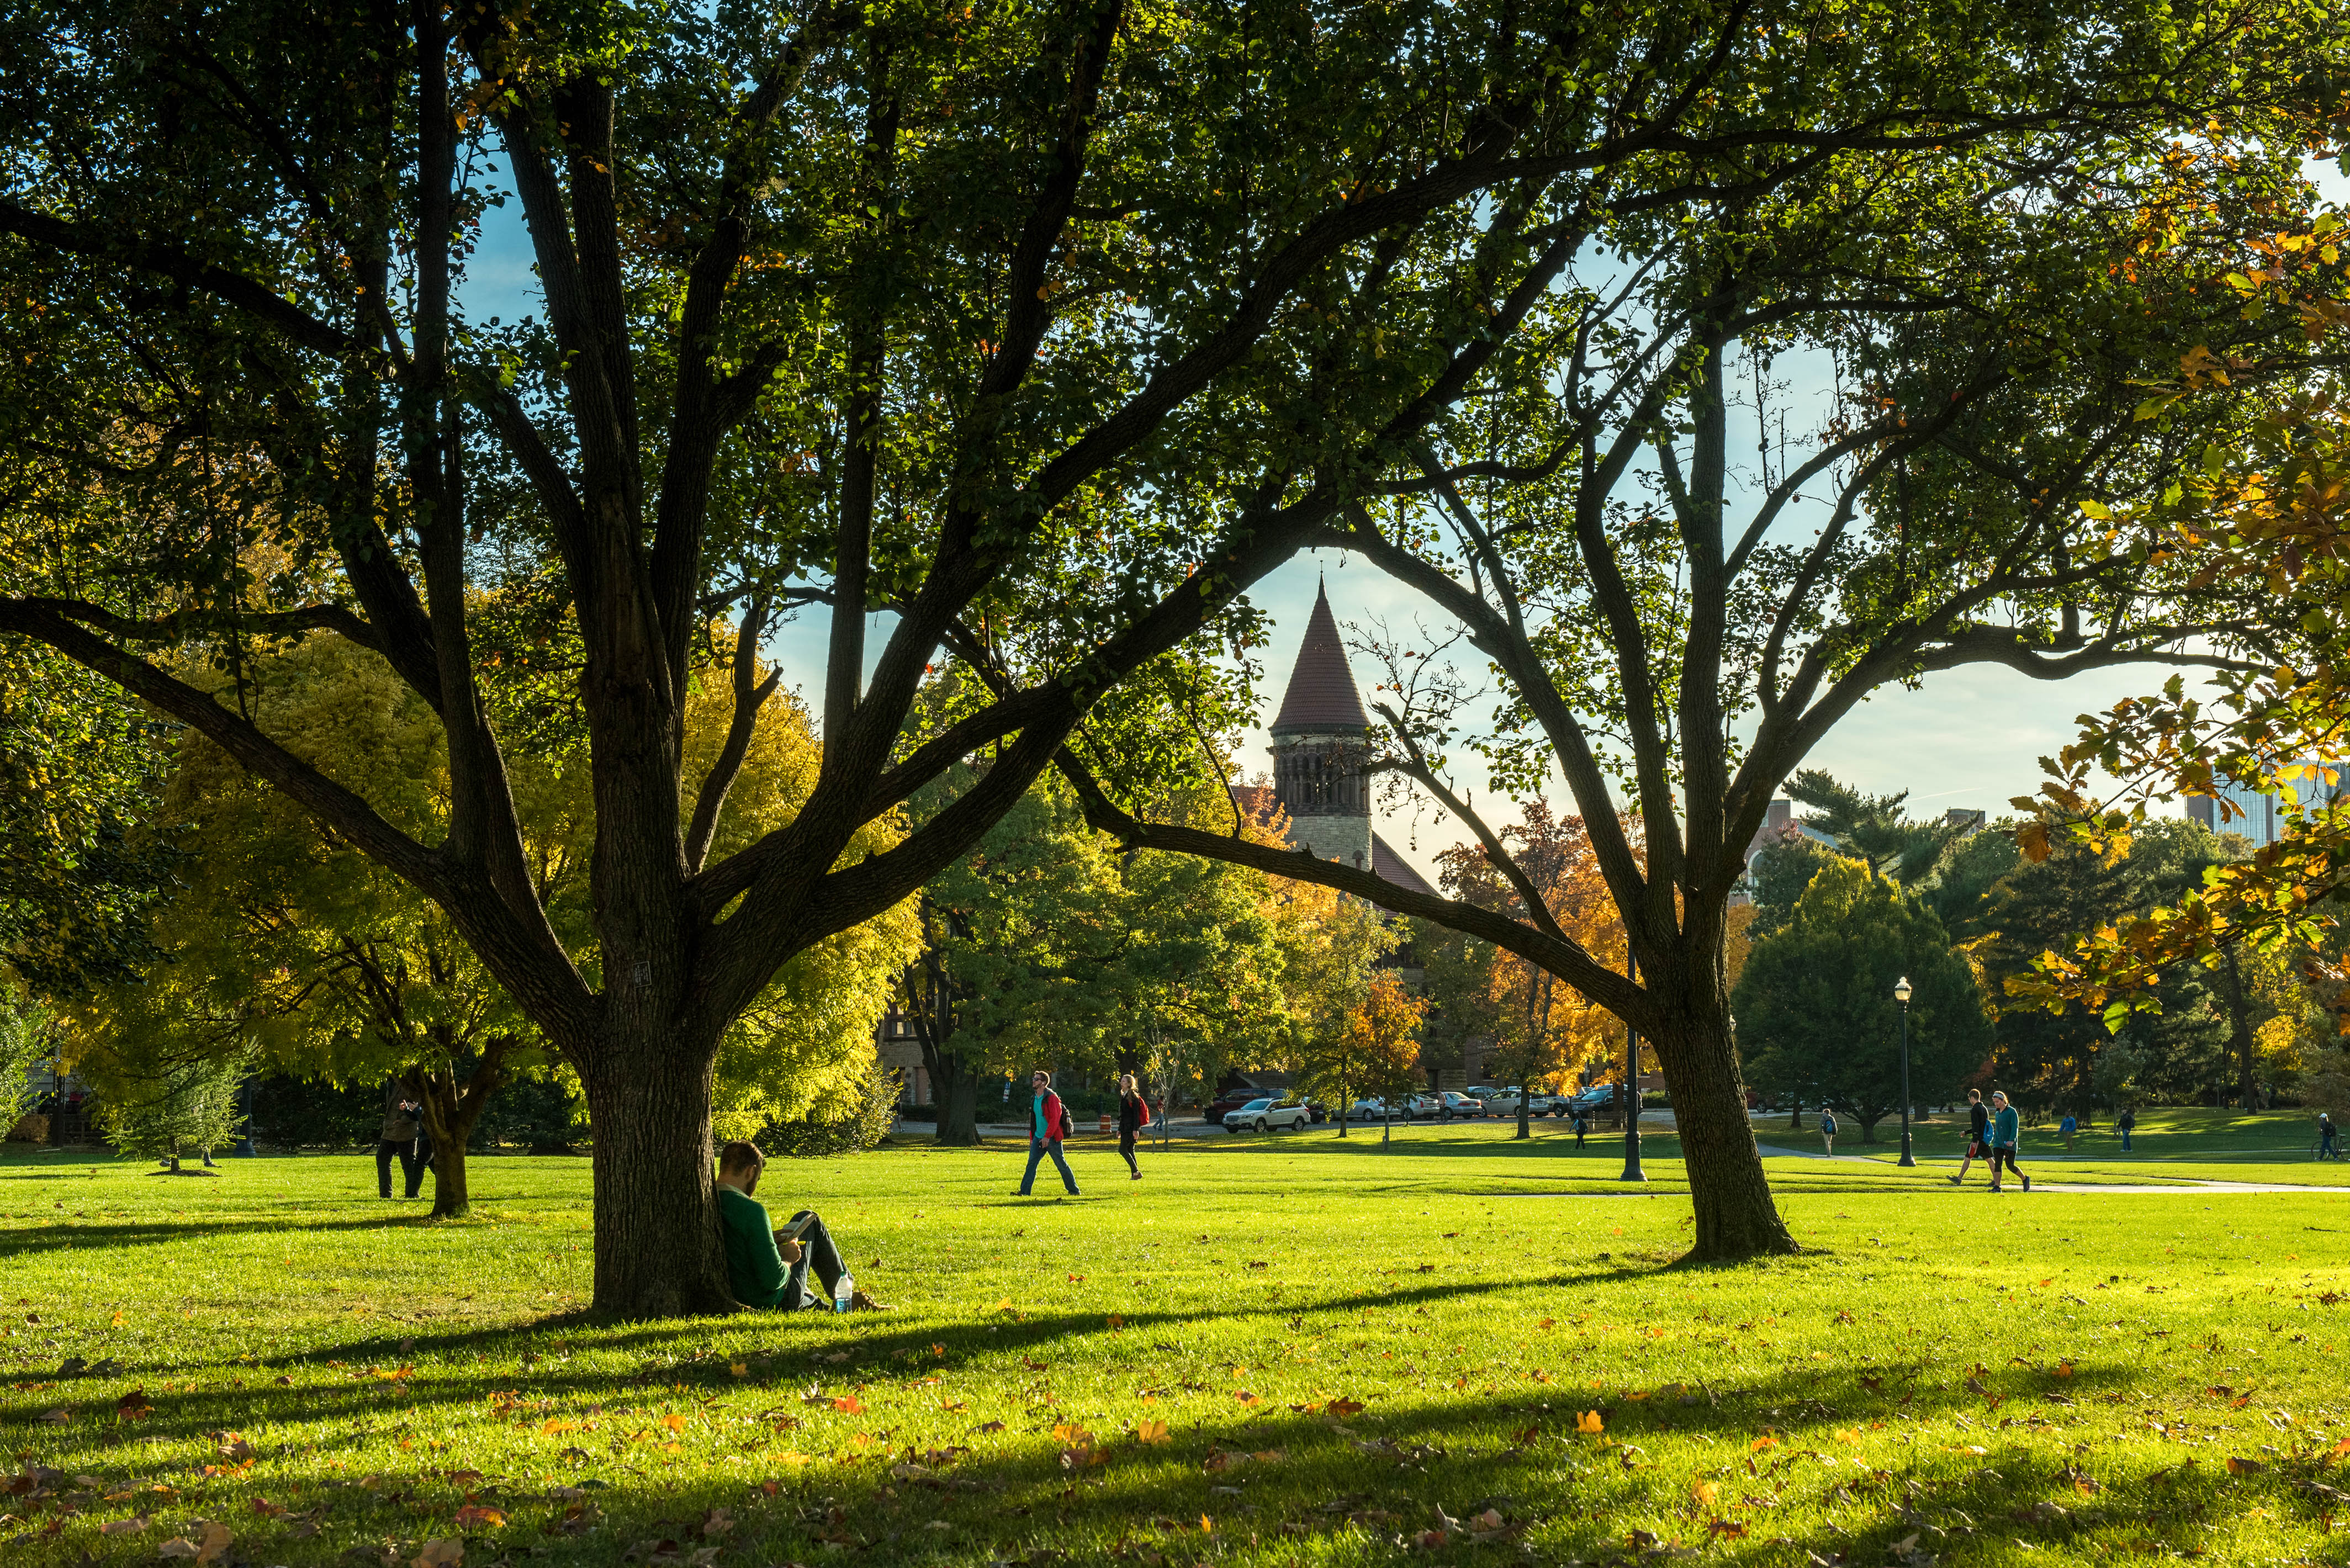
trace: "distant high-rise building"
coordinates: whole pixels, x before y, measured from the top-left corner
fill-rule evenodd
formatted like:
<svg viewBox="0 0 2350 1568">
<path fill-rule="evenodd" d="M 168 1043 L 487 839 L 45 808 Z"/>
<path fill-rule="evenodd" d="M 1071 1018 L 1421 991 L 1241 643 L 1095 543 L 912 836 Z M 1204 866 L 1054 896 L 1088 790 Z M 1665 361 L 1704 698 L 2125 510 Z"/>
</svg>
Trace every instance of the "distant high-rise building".
<svg viewBox="0 0 2350 1568">
<path fill-rule="evenodd" d="M 2184 798 L 2184 815 L 2213 831 L 2241 835 L 2255 847 L 2270 846 L 2282 836 L 2288 825 L 2286 807 L 2279 793 L 2256 791 L 2238 784 L 2220 782 L 2217 796 L 2189 795 Z M 2313 805 L 2334 798 L 2350 786 L 2350 763 L 2337 761 L 2322 764 L 2334 770 L 2336 777 L 2330 784 L 2323 775 L 2300 777 L 2289 782 L 2299 801 Z M 2225 801 L 2230 809 L 2222 812 L 2219 802 Z"/>
<path fill-rule="evenodd" d="M 1271 728 L 1274 795 L 1288 816 L 1291 842 L 1316 856 L 1362 868 L 1405 888 L 1433 895 L 1435 888 L 1372 830 L 1369 781 L 1363 771 L 1369 756 L 1370 727 L 1326 591 L 1319 589 L 1288 686 Z"/>
</svg>

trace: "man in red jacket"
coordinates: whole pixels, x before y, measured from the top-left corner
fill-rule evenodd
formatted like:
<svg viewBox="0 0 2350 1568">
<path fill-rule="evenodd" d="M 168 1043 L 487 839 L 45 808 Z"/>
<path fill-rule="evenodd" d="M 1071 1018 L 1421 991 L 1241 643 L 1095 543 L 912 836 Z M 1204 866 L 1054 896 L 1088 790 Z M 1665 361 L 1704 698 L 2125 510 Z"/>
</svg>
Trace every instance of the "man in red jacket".
<svg viewBox="0 0 2350 1568">
<path fill-rule="evenodd" d="M 1058 1169 L 1069 1195 L 1077 1195 L 1079 1189 L 1063 1155 L 1062 1144 L 1069 1127 L 1063 1101 L 1050 1089 L 1050 1074 L 1039 1069 L 1032 1076 L 1031 1145 L 1023 1184 L 1015 1196 L 1031 1196 L 1038 1166 L 1047 1154 Z"/>
</svg>

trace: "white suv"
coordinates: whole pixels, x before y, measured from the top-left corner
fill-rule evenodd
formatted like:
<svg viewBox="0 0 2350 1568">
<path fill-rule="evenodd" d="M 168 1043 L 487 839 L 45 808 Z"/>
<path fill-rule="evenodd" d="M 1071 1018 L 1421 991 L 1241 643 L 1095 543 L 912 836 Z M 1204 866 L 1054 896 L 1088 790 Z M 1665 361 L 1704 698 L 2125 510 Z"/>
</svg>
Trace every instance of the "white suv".
<svg viewBox="0 0 2350 1568">
<path fill-rule="evenodd" d="M 1227 1130 L 1233 1132 L 1248 1131 L 1265 1132 L 1281 1129 L 1300 1130 L 1311 1121 L 1310 1113 L 1305 1104 L 1281 1105 L 1274 1097 L 1254 1099 L 1225 1116 L 1223 1124 Z"/>
</svg>

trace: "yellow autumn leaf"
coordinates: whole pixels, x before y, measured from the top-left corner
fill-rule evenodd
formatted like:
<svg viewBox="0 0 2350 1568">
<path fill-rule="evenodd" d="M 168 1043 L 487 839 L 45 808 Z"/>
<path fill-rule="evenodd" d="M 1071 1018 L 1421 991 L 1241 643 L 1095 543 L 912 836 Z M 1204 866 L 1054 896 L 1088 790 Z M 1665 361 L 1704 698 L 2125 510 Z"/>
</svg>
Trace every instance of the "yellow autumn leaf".
<svg viewBox="0 0 2350 1568">
<path fill-rule="evenodd" d="M 1596 1410 L 1591 1410 L 1579 1415 L 1575 1429 L 1579 1435 L 1596 1435 L 1604 1432 L 1604 1426 L 1600 1413 Z"/>
<path fill-rule="evenodd" d="M 1170 1431 L 1167 1422 L 1146 1420 L 1138 1425 L 1136 1431 L 1137 1440 L 1144 1444 L 1164 1444 L 1170 1441 Z"/>
</svg>

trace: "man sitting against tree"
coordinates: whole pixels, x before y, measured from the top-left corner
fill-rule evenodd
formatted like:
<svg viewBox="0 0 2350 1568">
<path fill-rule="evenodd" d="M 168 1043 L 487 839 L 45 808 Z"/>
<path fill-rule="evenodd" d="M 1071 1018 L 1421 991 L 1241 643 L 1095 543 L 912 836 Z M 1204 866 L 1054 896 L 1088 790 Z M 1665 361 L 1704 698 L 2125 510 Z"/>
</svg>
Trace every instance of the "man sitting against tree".
<svg viewBox="0 0 2350 1568">
<path fill-rule="evenodd" d="M 729 1142 L 720 1150 L 716 1197 L 733 1294 L 743 1305 L 788 1310 L 829 1309 L 845 1267 L 824 1223 L 811 1210 L 800 1210 L 785 1230 L 772 1229 L 766 1210 L 752 1197 L 765 1164 L 764 1154 L 752 1142 Z M 878 1305 L 864 1292 L 858 1290 L 851 1303 L 858 1310 L 873 1310 Z M 807 1290 L 806 1278 L 812 1265 L 824 1292 L 821 1296 Z"/>
</svg>

